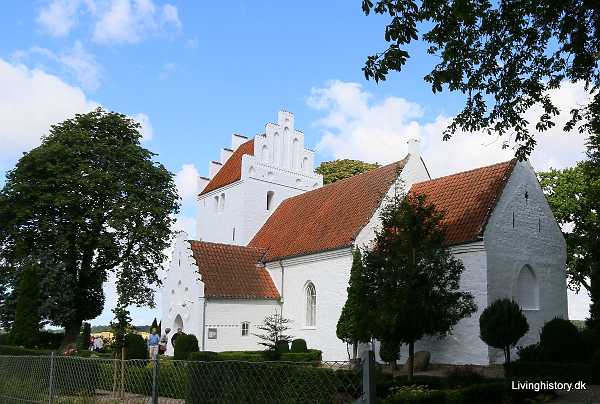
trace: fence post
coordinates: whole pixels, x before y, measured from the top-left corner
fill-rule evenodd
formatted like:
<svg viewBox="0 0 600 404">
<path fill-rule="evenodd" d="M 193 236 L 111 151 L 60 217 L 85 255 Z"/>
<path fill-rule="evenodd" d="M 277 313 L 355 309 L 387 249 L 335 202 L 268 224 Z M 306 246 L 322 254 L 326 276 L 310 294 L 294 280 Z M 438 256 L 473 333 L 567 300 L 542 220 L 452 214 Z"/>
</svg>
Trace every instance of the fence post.
<svg viewBox="0 0 600 404">
<path fill-rule="evenodd" d="M 49 380 L 49 395 L 48 400 L 49 404 L 52 404 L 53 400 L 53 386 L 54 380 L 53 382 L 54 376 L 54 362 L 55 356 L 54 352 L 52 352 L 50 358 Z"/>
<path fill-rule="evenodd" d="M 158 396 L 159 374 L 159 363 L 158 354 L 154 360 L 153 372 L 152 393 L 152 404 L 158 404 Z"/>
<path fill-rule="evenodd" d="M 362 352 L 361 356 L 362 376 L 362 403 L 371 404 L 375 404 L 376 400 L 375 383 L 375 359 L 374 352 L 370 349 Z"/>
</svg>

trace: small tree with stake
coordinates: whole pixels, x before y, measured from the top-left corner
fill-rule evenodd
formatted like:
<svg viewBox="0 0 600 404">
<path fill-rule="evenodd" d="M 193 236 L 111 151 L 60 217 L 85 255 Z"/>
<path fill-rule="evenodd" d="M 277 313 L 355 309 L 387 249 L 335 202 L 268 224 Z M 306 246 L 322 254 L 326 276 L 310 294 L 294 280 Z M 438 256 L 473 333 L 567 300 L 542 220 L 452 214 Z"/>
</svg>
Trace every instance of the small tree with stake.
<svg viewBox="0 0 600 404">
<path fill-rule="evenodd" d="M 515 346 L 519 339 L 525 335 L 529 329 L 527 320 L 518 304 L 510 299 L 504 298 L 495 301 L 483 311 L 480 317 L 480 337 L 483 342 L 492 347 L 502 349 L 504 353 L 506 363 L 510 363 L 510 349 Z"/>
<path fill-rule="evenodd" d="M 274 314 L 267 316 L 264 320 L 262 325 L 258 326 L 258 329 L 265 332 L 262 334 L 253 334 L 261 340 L 259 343 L 267 348 L 267 355 L 277 356 L 278 350 L 278 345 L 283 342 L 288 343 L 292 340 L 293 336 L 285 334 L 290 329 L 289 325 L 291 320 L 283 317 L 277 310 Z"/>
<path fill-rule="evenodd" d="M 395 195 L 384 207 L 380 216 L 382 227 L 376 234 L 372 248 L 364 254 L 365 275 L 369 291 L 371 327 L 374 336 L 381 341 L 395 341 L 409 344 L 408 377 L 412 379 L 414 368 L 414 343 L 426 335 L 437 335 L 449 333 L 457 322 L 477 310 L 471 293 L 461 291 L 459 281 L 464 268 L 462 262 L 453 256 L 444 244 L 443 214 L 436 209 L 434 205 L 428 203 L 423 195 L 410 194 L 403 197 L 397 190 Z"/>
</svg>

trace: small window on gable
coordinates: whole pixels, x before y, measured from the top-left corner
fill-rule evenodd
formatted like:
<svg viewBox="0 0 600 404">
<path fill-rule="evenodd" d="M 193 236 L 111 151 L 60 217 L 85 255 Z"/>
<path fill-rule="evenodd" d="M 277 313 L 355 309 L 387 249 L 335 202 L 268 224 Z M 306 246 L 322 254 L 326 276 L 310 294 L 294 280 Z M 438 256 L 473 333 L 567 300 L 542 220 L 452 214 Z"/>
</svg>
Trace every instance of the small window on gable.
<svg viewBox="0 0 600 404">
<path fill-rule="evenodd" d="M 310 281 L 306 286 L 305 290 L 306 306 L 305 308 L 306 312 L 306 320 L 305 325 L 308 327 L 316 327 L 316 290 L 314 284 Z"/>
<path fill-rule="evenodd" d="M 241 335 L 244 336 L 248 336 L 249 334 L 249 322 L 242 322 L 241 327 Z"/>
<path fill-rule="evenodd" d="M 266 210 L 269 211 L 272 209 L 273 205 L 274 192 L 273 191 L 269 191 L 267 192 L 266 201 Z"/>
<path fill-rule="evenodd" d="M 309 165 L 309 161 L 308 157 L 304 157 L 302 161 L 302 169 L 304 173 L 309 173 L 310 170 Z"/>
<path fill-rule="evenodd" d="M 520 270 L 517 281 L 516 292 L 516 299 L 523 310 L 535 310 L 539 309 L 539 284 L 536 276 L 533 270 L 530 266 L 526 265 Z"/>
<path fill-rule="evenodd" d="M 225 195 L 223 192 L 220 196 L 219 201 L 219 211 L 222 212 L 224 211 L 225 207 Z"/>
<path fill-rule="evenodd" d="M 214 211 L 217 212 L 219 208 L 219 197 L 218 195 L 214 197 Z"/>
<path fill-rule="evenodd" d="M 269 161 L 269 153 L 268 146 L 263 144 L 261 153 L 262 159 L 262 160 L 264 163 L 268 163 Z"/>
</svg>

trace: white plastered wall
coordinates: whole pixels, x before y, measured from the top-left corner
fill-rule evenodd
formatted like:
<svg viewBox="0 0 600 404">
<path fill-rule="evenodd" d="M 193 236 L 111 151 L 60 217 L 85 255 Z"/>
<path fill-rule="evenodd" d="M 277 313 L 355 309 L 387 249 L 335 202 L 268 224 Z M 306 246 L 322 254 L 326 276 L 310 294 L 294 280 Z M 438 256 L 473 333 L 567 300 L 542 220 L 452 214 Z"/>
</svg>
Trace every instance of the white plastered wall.
<svg viewBox="0 0 600 404">
<path fill-rule="evenodd" d="M 524 310 L 531 330 L 519 341 L 518 345 L 525 346 L 538 341 L 540 330 L 544 323 L 555 317 L 568 318 L 565 264 L 566 260 L 566 247 L 563 235 L 553 215 L 529 162 L 517 163 L 492 214 L 485 230 L 484 237 L 487 254 L 488 288 L 488 303 L 500 298 L 512 298 L 518 300 L 518 276 L 523 267 L 528 265 L 534 272 L 539 290 L 539 303 L 538 308 Z M 490 348 L 490 362 L 503 362 L 503 357 L 501 351 Z"/>
</svg>

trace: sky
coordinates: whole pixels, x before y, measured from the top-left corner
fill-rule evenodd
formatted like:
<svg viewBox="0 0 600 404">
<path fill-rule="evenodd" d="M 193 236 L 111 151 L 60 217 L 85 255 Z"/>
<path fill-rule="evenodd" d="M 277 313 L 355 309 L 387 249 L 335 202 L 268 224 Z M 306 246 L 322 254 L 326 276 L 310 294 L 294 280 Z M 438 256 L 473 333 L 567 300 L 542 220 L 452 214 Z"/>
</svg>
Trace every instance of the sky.
<svg viewBox="0 0 600 404">
<path fill-rule="evenodd" d="M 443 130 L 463 105 L 463 96 L 446 92 L 434 95 L 423 79 L 437 61 L 420 41 L 409 47 L 411 57 L 405 69 L 379 84 L 366 80 L 361 70 L 367 55 L 385 49 L 383 38 L 385 19 L 379 16 L 363 16 L 359 2 L 336 0 L 316 3 L 280 0 L 209 2 L 168 0 L 5 0 L 0 21 L 0 97 L 0 184 L 22 154 L 39 144 L 51 125 L 98 106 L 128 115 L 142 124 L 143 146 L 158 154 L 157 159 L 173 172 L 183 204 L 176 227 L 194 235 L 196 176 L 208 174 L 208 161 L 218 159 L 220 148 L 229 146 L 232 132 L 250 137 L 262 131 L 267 122 L 275 121 L 280 108 L 295 113 L 295 126 L 305 133 L 305 146 L 315 150 L 317 163 L 341 157 L 383 163 L 399 160 L 406 154 L 406 139 L 419 137 L 423 156 L 433 177 L 510 159 L 513 150 L 501 148 L 503 139 L 476 134 L 458 134 L 448 142 L 441 141 Z M 562 134 L 560 123 L 568 119 L 563 115 L 554 129 L 538 136 L 538 146 L 530 158 L 535 169 L 564 168 L 584 158 L 584 138 L 578 134 Z M 585 103 L 588 97 L 580 84 L 565 83 L 551 95 L 562 111 Z M 588 297 L 569 293 L 569 317 L 583 320 L 588 314 Z M 160 302 L 157 294 L 157 308 L 131 308 L 134 324 L 147 324 L 160 315 Z M 108 324 L 116 298 L 112 281 L 104 285 L 107 301 L 103 314 L 91 323 Z M 537 111 L 527 111 L 533 122 Z"/>
</svg>

